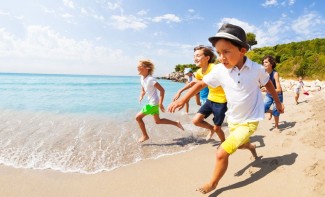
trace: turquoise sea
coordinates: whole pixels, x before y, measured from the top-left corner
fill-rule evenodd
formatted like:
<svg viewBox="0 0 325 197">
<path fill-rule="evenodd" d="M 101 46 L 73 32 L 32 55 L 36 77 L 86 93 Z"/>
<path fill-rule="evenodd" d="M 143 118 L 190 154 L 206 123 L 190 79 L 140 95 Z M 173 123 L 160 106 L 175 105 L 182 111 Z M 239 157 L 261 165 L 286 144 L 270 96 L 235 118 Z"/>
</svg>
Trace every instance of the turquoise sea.
<svg viewBox="0 0 325 197">
<path fill-rule="evenodd" d="M 190 150 L 195 147 L 203 138 L 198 137 L 201 130 L 191 124 L 191 119 L 199 107 L 191 100 L 190 114 L 184 114 L 184 109 L 174 114 L 168 113 L 161 113 L 161 117 L 165 117 L 173 120 L 180 120 L 186 131 L 181 131 L 176 127 L 168 125 L 156 125 L 150 115 L 144 119 L 151 139 L 142 144 L 136 143 L 141 134 L 134 117 L 146 102 L 145 98 L 140 105 L 138 100 L 141 87 L 139 76 L 122 77 L 114 76 L 51 75 L 45 74 L 16 74 L 0 73 L 0 164 L 18 168 L 49 169 L 65 172 L 74 172 L 91 174 L 103 171 L 108 171 L 146 159 L 151 159 Z M 166 110 L 175 92 L 185 84 L 178 83 L 167 80 L 158 80 L 166 91 L 164 103 Z"/>
</svg>

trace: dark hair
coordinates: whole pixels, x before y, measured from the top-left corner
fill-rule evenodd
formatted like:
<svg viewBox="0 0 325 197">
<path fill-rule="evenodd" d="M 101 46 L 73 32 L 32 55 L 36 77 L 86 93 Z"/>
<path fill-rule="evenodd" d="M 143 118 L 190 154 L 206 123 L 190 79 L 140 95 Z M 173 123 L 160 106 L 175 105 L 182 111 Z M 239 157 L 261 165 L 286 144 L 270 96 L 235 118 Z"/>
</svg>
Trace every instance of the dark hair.
<svg viewBox="0 0 325 197">
<path fill-rule="evenodd" d="M 263 57 L 262 62 L 263 65 L 263 61 L 266 59 L 268 59 L 268 60 L 272 66 L 272 69 L 275 69 L 276 65 L 276 62 L 274 57 L 270 55 L 267 55 Z"/>
<path fill-rule="evenodd" d="M 208 62 L 209 63 L 214 63 L 216 59 L 216 56 L 213 51 L 213 48 L 208 46 L 200 45 L 194 48 L 194 53 L 197 50 L 202 50 L 204 55 L 207 56 L 211 57 L 210 58 Z"/>
</svg>

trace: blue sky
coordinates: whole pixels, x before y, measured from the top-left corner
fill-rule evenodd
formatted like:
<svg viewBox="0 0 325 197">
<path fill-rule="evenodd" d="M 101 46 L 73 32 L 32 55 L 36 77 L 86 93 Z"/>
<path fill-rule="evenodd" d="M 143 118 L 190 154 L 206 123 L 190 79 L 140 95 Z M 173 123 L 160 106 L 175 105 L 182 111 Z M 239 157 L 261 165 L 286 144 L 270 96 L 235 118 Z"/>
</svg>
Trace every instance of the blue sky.
<svg viewBox="0 0 325 197">
<path fill-rule="evenodd" d="M 137 63 L 139 59 L 151 59 L 156 65 L 154 76 L 163 76 L 172 72 L 177 64 L 193 64 L 193 47 L 200 44 L 209 45 L 208 37 L 213 36 L 222 24 L 228 22 L 241 26 L 245 31 L 254 33 L 258 42 L 254 47 L 272 46 L 279 44 L 325 37 L 325 1 L 321 0 L 251 0 L 247 1 L 237 0 L 122 0 L 115 1 L 99 0 L 58 0 L 54 1 L 44 0 L 21 1 L 17 0 L 0 0 L 0 72 L 37 73 L 108 75 L 137 75 Z"/>
</svg>

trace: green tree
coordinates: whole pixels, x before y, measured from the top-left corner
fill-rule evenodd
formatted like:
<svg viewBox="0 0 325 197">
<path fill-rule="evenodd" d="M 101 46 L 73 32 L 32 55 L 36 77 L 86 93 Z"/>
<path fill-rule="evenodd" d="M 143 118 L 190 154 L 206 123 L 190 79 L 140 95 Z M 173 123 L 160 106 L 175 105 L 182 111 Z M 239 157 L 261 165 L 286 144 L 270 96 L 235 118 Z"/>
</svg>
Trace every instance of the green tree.
<svg viewBox="0 0 325 197">
<path fill-rule="evenodd" d="M 247 40 L 247 42 L 250 46 L 250 50 L 252 46 L 257 44 L 256 37 L 257 36 L 253 33 L 250 33 L 250 32 L 246 34 Z"/>
</svg>

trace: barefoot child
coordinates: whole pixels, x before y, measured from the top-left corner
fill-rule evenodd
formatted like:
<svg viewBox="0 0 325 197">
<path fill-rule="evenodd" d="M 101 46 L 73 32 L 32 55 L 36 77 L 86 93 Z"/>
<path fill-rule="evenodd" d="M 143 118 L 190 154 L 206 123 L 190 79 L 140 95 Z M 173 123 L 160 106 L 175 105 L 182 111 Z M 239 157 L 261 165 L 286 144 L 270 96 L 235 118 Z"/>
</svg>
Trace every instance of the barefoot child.
<svg viewBox="0 0 325 197">
<path fill-rule="evenodd" d="M 181 129 L 184 130 L 180 122 L 176 122 L 165 118 L 160 119 L 159 114 L 159 107 L 162 112 L 166 111 L 163 105 L 163 101 L 165 92 L 164 88 L 158 83 L 156 79 L 152 77 L 154 69 L 154 65 L 151 61 L 147 60 L 140 60 L 137 67 L 139 76 L 141 74 L 141 82 L 142 88 L 140 93 L 139 102 L 143 99 L 144 95 L 147 94 L 149 103 L 143 107 L 141 111 L 136 115 L 136 120 L 142 132 L 142 137 L 137 141 L 143 142 L 149 139 L 145 126 L 143 119 L 146 115 L 153 115 L 156 124 L 170 124 L 176 126 Z M 157 89 L 161 93 L 158 95 Z"/>
<path fill-rule="evenodd" d="M 281 103 L 283 103 L 283 94 L 279 78 L 280 78 L 279 73 L 275 70 L 276 64 L 275 58 L 271 55 L 267 55 L 262 59 L 262 63 L 266 71 L 270 76 L 270 80 L 272 81 Z M 263 88 L 262 87 L 262 91 L 266 92 L 265 98 L 264 99 L 264 103 L 265 113 L 270 113 L 269 120 L 271 120 L 273 114 L 275 123 L 274 129 L 279 131 L 279 119 L 280 113 L 275 109 L 277 108 L 273 107 L 273 110 L 269 110 L 272 104 L 273 106 L 274 100 L 270 93 L 265 90 L 267 89 Z"/>
<path fill-rule="evenodd" d="M 199 188 L 198 190 L 204 194 L 210 192 L 216 188 L 220 180 L 227 170 L 229 157 L 232 154 L 238 149 L 248 149 L 256 159 L 258 158 L 255 149 L 255 145 L 250 143 L 250 136 L 256 131 L 259 121 L 264 118 L 264 107 L 262 95 L 260 89 L 260 85 L 264 85 L 273 98 L 277 109 L 280 113 L 283 113 L 284 108 L 279 99 L 272 83 L 269 79 L 269 75 L 265 70 L 263 66 L 252 61 L 244 55 L 248 51 L 249 46 L 246 42 L 246 33 L 241 27 L 230 24 L 224 24 L 215 36 L 209 38 L 209 40 L 215 48 L 221 63 L 216 65 L 208 75 L 204 76 L 203 80 L 194 85 L 185 96 L 171 104 L 168 109 L 171 112 L 183 107 L 185 102 L 193 95 L 197 93 L 203 87 L 207 85 L 214 87 L 220 86 L 224 89 L 228 105 L 228 110 L 226 114 L 228 118 L 229 135 L 223 143 L 217 148 L 216 161 L 211 180 Z"/>
<path fill-rule="evenodd" d="M 221 127 L 222 124 L 225 118 L 225 114 L 227 109 L 227 100 L 224 91 L 221 86 L 215 87 L 208 86 L 203 89 L 203 91 L 208 88 L 208 93 L 206 102 L 203 104 L 195 116 L 192 120 L 193 124 L 199 127 L 207 129 L 210 131 L 205 140 L 210 140 L 215 132 L 218 136 L 222 143 L 225 139 L 225 135 Z M 200 67 L 196 73 L 195 80 L 188 84 L 183 88 L 178 91 L 174 98 L 174 102 L 179 98 L 182 92 L 190 88 L 199 81 L 212 70 L 215 65 L 216 56 L 214 53 L 212 48 L 206 46 L 200 45 L 194 48 L 194 61 L 197 66 Z M 209 117 L 212 113 L 213 119 L 214 124 L 213 125 L 204 120 Z"/>
<path fill-rule="evenodd" d="M 298 101 L 301 89 L 307 96 L 308 92 L 306 91 L 305 91 L 304 87 L 304 83 L 302 79 L 302 76 L 300 76 L 299 75 L 298 80 L 294 88 L 295 96 L 295 101 L 297 106 L 299 103 Z"/>
</svg>

